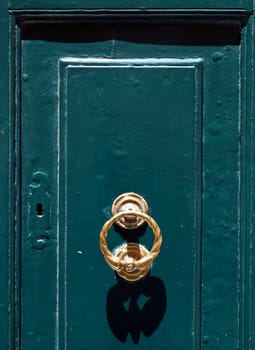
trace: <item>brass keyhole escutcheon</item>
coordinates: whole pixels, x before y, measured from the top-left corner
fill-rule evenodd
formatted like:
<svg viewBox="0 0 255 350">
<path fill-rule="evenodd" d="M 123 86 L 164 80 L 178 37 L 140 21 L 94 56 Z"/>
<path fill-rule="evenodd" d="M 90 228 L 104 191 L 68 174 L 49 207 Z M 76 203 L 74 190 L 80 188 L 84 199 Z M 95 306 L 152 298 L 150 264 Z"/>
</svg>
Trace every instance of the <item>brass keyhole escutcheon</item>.
<svg viewBox="0 0 255 350">
<path fill-rule="evenodd" d="M 148 205 L 144 198 L 135 193 L 124 193 L 115 199 L 112 206 L 112 213 L 113 215 L 103 226 L 100 233 L 100 249 L 108 265 L 117 272 L 119 276 L 129 281 L 137 281 L 147 275 L 151 268 L 152 263 L 159 254 L 162 242 L 162 237 L 160 229 L 158 225 L 154 219 L 148 215 Z M 107 240 L 108 233 L 112 225 L 116 224 L 127 230 L 133 230 L 138 228 L 146 222 L 152 230 L 154 235 L 154 240 L 153 245 L 150 251 L 145 247 L 138 243 L 126 243 L 117 248 L 112 252 L 108 249 Z"/>
</svg>

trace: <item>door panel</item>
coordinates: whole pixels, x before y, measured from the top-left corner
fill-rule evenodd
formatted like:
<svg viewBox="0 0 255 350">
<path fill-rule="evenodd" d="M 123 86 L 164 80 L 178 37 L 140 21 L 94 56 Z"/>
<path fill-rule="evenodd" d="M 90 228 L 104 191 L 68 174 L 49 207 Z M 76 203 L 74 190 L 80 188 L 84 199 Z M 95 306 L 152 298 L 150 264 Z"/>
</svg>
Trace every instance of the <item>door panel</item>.
<svg viewBox="0 0 255 350">
<path fill-rule="evenodd" d="M 22 45 L 22 180 L 24 197 L 23 209 L 22 280 L 22 326 L 23 348 L 98 349 L 118 348 L 131 349 L 198 349 L 209 344 L 213 348 L 238 349 L 239 221 L 240 123 L 240 34 L 227 36 L 219 41 L 218 34 L 222 27 L 217 27 L 217 37 L 208 29 L 208 44 L 196 36 L 196 26 L 186 26 L 190 43 L 185 42 L 180 25 L 175 25 L 177 35 L 173 35 L 173 25 L 88 25 L 82 24 L 82 34 L 69 24 L 73 39 L 50 40 L 51 36 L 38 30 L 31 38 L 28 26 L 24 29 Z M 150 206 L 150 212 L 160 225 L 163 237 L 163 245 L 149 277 L 141 282 L 131 284 L 120 281 L 106 264 L 99 250 L 99 234 L 102 224 L 109 218 L 111 203 L 120 193 L 133 191 L 145 196 Z M 113 248 L 122 243 L 125 237 L 113 229 L 109 234 L 109 245 Z M 152 233 L 148 229 L 138 240 L 149 248 L 152 243 Z"/>
<path fill-rule="evenodd" d="M 98 236 L 100 226 L 107 217 L 109 201 L 113 200 L 118 194 L 127 191 L 133 191 L 144 194 L 150 203 L 154 203 L 153 211 L 161 224 L 161 229 L 165 233 L 161 261 L 162 266 L 167 266 L 166 271 L 156 262 L 153 267 L 152 276 L 162 277 L 162 281 L 155 279 L 145 292 L 153 293 L 152 288 L 159 288 L 158 283 L 163 285 L 168 276 L 167 288 L 170 292 L 168 304 L 172 315 L 167 323 L 167 317 L 157 336 L 161 338 L 168 332 L 185 334 L 185 346 L 192 347 L 192 337 L 190 331 L 194 326 L 192 322 L 197 316 L 197 303 L 198 292 L 193 282 L 197 279 L 197 241 L 200 235 L 198 204 L 201 183 L 198 159 L 200 136 L 201 115 L 196 115 L 200 112 L 201 90 L 197 94 L 195 89 L 200 87 L 198 69 L 195 62 L 156 60 L 108 60 L 96 59 L 92 61 L 72 59 L 72 63 L 63 62 L 61 78 L 64 90 L 61 96 L 64 110 L 60 115 L 61 121 L 66 120 L 66 125 L 61 128 L 62 152 L 66 151 L 62 164 L 66 166 L 60 169 L 60 176 L 66 187 L 65 199 L 67 207 L 61 231 L 65 231 L 66 255 L 60 256 L 60 261 L 66 261 L 65 272 L 61 270 L 67 279 L 65 312 L 69 326 L 66 330 L 68 348 L 89 348 L 93 343 L 96 348 L 102 346 L 102 339 L 95 339 L 93 330 L 97 328 L 105 335 L 103 342 L 113 337 L 104 317 L 106 297 L 111 298 L 109 287 L 117 289 L 109 284 L 113 279 L 113 273 L 106 265 L 100 255 L 98 247 Z M 112 306 L 108 311 L 108 318 L 125 326 L 125 316 L 112 315 L 122 305 L 112 302 Z M 79 303 L 73 304 L 82 283 L 85 295 Z M 139 324 L 133 332 L 131 325 L 126 324 L 135 340 L 140 336 Z M 158 342 L 154 337 L 154 341 L 142 339 L 148 348 L 154 348 Z M 113 325 L 113 330 L 123 341 L 125 337 L 119 328 Z M 83 277 L 73 272 L 78 270 L 83 260 Z M 185 247 L 179 246 L 180 240 L 174 235 L 181 235 L 185 241 Z M 178 344 L 178 337 L 174 337 L 171 346 Z M 169 253 L 174 244 L 177 255 Z M 164 296 L 157 303 L 167 303 Z M 65 211 L 64 205 L 60 205 L 60 214 Z M 146 310 L 142 308 L 140 313 L 142 318 Z M 88 336 L 84 337 L 84 329 L 88 330 Z M 181 317 L 180 308 L 185 314 L 185 318 Z M 141 330 L 145 327 L 141 318 Z M 183 95 L 188 97 L 183 104 Z M 60 192 L 65 192 L 63 187 Z"/>
</svg>

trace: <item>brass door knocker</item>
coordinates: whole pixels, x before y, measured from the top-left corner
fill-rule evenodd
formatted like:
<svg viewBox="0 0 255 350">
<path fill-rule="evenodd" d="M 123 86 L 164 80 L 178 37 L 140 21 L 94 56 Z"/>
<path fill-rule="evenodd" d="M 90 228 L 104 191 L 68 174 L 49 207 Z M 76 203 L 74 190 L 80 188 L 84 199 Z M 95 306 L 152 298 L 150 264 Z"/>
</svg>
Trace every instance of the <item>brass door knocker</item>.
<svg viewBox="0 0 255 350">
<path fill-rule="evenodd" d="M 115 199 L 112 206 L 112 213 L 113 215 L 103 226 L 100 233 L 100 249 L 107 263 L 112 269 L 116 271 L 118 275 L 128 281 L 137 281 L 147 275 L 151 268 L 152 263 L 159 254 L 162 242 L 162 237 L 160 229 L 158 225 L 154 219 L 148 215 L 148 205 L 144 198 L 134 193 L 124 193 Z M 153 245 L 150 251 L 145 247 L 138 243 L 125 243 L 112 252 L 108 249 L 107 239 L 108 233 L 112 225 L 116 224 L 125 229 L 129 230 L 138 228 L 146 222 L 152 230 L 154 235 L 154 240 Z"/>
</svg>

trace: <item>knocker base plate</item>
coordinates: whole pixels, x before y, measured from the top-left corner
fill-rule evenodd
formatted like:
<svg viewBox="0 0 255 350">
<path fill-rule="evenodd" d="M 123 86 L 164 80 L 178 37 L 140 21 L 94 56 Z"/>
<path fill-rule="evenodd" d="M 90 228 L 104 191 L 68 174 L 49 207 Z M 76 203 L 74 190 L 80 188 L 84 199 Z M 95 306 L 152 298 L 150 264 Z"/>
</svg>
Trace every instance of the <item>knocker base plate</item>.
<svg viewBox="0 0 255 350">
<path fill-rule="evenodd" d="M 116 215 L 117 213 L 126 212 L 134 213 L 134 215 L 130 216 L 124 216 L 115 223 L 125 229 L 136 229 L 140 227 L 140 226 L 144 224 L 144 220 L 141 218 L 136 216 L 135 213 L 140 212 L 143 213 L 148 214 L 149 209 L 148 204 L 145 199 L 141 196 L 135 193 L 131 192 L 126 193 L 122 194 L 115 199 L 112 206 L 112 216 Z"/>
<path fill-rule="evenodd" d="M 142 271 L 135 266 L 135 261 L 139 260 L 149 254 L 149 252 L 143 245 L 136 243 L 126 243 L 115 249 L 114 255 L 127 263 L 123 266 L 122 266 L 116 271 L 118 275 L 128 281 L 137 281 L 143 278 L 149 273 L 151 269 L 150 265 L 143 270 Z"/>
</svg>

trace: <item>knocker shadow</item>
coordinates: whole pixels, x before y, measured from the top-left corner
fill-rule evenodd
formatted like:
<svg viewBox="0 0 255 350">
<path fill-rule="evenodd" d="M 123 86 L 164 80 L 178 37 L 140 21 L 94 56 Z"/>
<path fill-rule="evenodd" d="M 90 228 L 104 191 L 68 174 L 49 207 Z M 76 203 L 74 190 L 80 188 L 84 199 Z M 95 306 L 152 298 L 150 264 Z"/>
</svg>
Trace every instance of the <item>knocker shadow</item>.
<svg viewBox="0 0 255 350">
<path fill-rule="evenodd" d="M 165 314 L 167 305 L 166 290 L 163 282 L 160 278 L 148 276 L 143 280 L 133 283 L 129 283 L 122 279 L 116 275 L 118 283 L 110 289 L 107 296 L 107 303 L 106 307 L 108 323 L 114 335 L 122 342 L 126 342 L 129 332 L 135 345 L 139 343 L 141 332 L 147 337 L 150 337 L 158 328 Z"/>
<path fill-rule="evenodd" d="M 115 224 L 114 223 L 114 228 L 116 232 L 120 234 L 120 235 L 127 243 L 131 242 L 135 243 L 139 243 L 139 240 L 146 232 L 148 225 L 149 224 L 145 223 L 143 225 L 136 229 L 130 230 L 128 230 L 119 226 Z"/>
</svg>

